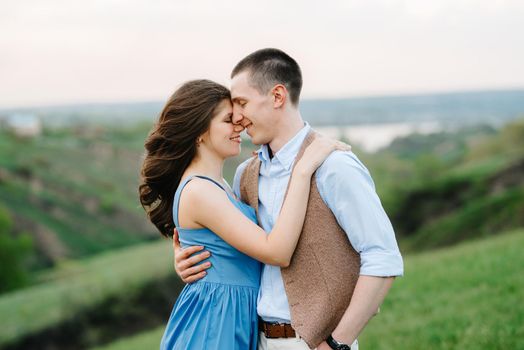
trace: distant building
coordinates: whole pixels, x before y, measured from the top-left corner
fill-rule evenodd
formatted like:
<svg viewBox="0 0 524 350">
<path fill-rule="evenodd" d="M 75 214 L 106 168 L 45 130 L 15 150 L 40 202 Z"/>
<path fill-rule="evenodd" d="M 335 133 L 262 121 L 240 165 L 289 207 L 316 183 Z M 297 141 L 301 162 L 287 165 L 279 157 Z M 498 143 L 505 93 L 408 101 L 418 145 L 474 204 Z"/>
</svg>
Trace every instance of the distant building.
<svg viewBox="0 0 524 350">
<path fill-rule="evenodd" d="M 14 114 L 7 116 L 4 120 L 4 127 L 9 131 L 18 136 L 23 137 L 34 137 L 40 135 L 42 131 L 42 124 L 40 120 L 36 115 L 30 114 L 23 114 Z"/>
</svg>

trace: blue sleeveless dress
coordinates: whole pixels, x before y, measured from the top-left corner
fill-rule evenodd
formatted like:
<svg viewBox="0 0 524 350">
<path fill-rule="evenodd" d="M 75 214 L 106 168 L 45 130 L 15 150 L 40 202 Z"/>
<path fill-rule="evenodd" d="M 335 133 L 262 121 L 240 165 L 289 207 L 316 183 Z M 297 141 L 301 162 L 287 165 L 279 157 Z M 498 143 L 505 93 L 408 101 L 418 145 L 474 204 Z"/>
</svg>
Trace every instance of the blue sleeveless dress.
<svg viewBox="0 0 524 350">
<path fill-rule="evenodd" d="M 257 350 L 257 298 L 260 281 L 261 263 L 237 250 L 209 229 L 188 229 L 180 228 L 178 218 L 178 209 L 181 193 L 186 184 L 196 176 L 190 176 L 179 185 L 175 194 L 173 208 L 173 218 L 179 234 L 181 246 L 203 245 L 212 255 L 205 261 L 210 261 L 212 265 L 204 279 L 185 285 L 174 306 L 161 341 L 160 350 L 184 349 L 191 350 Z M 253 222 L 257 222 L 255 210 L 246 204 L 235 199 L 226 191 L 229 198 L 237 208 Z M 211 181 L 225 191 L 220 184 L 207 177 L 197 176 Z"/>
</svg>

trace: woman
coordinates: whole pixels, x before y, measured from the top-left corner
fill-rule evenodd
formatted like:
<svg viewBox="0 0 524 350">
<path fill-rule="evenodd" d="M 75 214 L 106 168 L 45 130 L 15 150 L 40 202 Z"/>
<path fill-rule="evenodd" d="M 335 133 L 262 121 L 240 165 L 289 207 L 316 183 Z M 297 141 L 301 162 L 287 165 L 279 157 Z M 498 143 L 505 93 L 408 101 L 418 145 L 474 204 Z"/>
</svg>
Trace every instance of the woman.
<svg viewBox="0 0 524 350">
<path fill-rule="evenodd" d="M 287 267 L 297 243 L 304 219 L 312 174 L 334 149 L 346 149 L 344 144 L 318 137 L 308 148 L 294 169 L 287 196 L 278 220 L 269 234 L 258 226 L 254 209 L 237 199 L 223 179 L 222 174 L 224 159 L 239 155 L 242 127 L 232 124 L 232 110 L 229 89 L 208 80 L 194 80 L 186 83 L 178 89 L 168 101 L 144 145 L 147 151 L 142 170 L 142 181 L 139 188 L 141 202 L 149 217 L 162 234 L 169 237 L 176 225 L 182 245 L 203 245 L 211 254 L 212 269 L 198 282 L 186 285 L 176 302 L 161 342 L 161 349 L 257 349 L 257 321 L 256 304 L 261 268 L 260 262 Z"/>
</svg>

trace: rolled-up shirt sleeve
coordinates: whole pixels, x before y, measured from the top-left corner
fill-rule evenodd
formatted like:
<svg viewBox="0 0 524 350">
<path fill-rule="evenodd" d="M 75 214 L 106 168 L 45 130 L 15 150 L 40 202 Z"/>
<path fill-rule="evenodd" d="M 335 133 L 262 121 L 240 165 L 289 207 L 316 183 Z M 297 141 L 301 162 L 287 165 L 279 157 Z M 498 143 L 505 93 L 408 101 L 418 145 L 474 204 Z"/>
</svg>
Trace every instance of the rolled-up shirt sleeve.
<svg viewBox="0 0 524 350">
<path fill-rule="evenodd" d="M 361 259 L 360 275 L 364 275 L 385 277 L 390 276 L 403 276 L 403 262 L 391 223 L 383 208 L 375 189 L 373 181 L 368 170 L 352 152 L 344 152 L 336 151 L 329 156 L 316 173 L 317 186 L 321 197 L 334 214 L 339 224 L 347 234 L 350 242 L 356 251 L 360 253 Z"/>
</svg>

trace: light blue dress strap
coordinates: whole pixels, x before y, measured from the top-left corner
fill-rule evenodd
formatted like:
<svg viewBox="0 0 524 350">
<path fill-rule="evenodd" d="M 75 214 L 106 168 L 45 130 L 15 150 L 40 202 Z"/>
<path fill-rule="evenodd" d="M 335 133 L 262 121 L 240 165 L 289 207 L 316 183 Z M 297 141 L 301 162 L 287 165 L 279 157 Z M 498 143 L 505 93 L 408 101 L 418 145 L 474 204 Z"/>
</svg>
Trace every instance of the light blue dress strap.
<svg viewBox="0 0 524 350">
<path fill-rule="evenodd" d="M 209 180 L 215 184 L 225 192 L 227 196 L 231 199 L 231 197 L 227 190 L 219 183 L 215 180 L 211 178 L 201 175 L 190 175 L 183 181 L 179 185 L 175 193 L 173 204 L 173 216 L 174 222 L 176 227 L 180 227 L 179 222 L 179 217 L 178 212 L 181 194 L 183 189 L 187 184 L 190 181 L 196 177 L 203 179 Z"/>
</svg>

